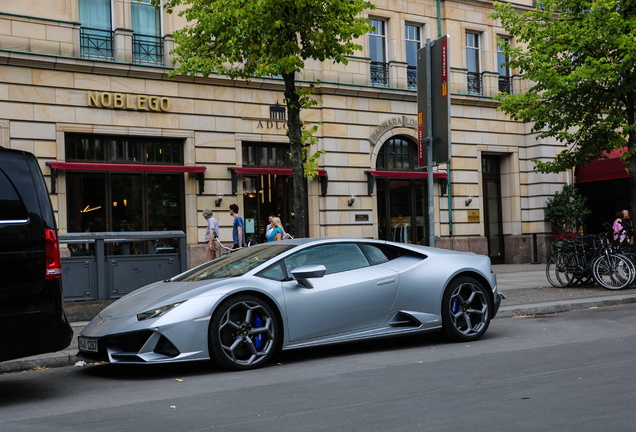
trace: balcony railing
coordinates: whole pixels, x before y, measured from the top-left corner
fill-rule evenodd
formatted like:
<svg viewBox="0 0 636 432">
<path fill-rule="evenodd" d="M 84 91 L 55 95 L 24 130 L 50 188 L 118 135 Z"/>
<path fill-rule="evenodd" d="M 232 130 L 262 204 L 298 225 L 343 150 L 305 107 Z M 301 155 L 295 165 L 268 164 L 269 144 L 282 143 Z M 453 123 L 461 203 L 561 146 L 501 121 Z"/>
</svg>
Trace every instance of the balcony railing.
<svg viewBox="0 0 636 432">
<path fill-rule="evenodd" d="M 114 58 L 113 45 L 113 32 L 109 30 L 95 29 L 82 27 L 80 30 L 80 54 L 82 58 L 95 58 L 113 60 Z"/>
<path fill-rule="evenodd" d="M 417 89 L 417 71 L 415 67 L 410 67 L 410 65 L 407 69 L 407 88 L 410 89 Z"/>
<path fill-rule="evenodd" d="M 467 72 L 467 93 L 473 95 L 482 95 L 482 77 L 481 73 L 471 72 Z"/>
<path fill-rule="evenodd" d="M 370 67 L 370 72 L 371 84 L 379 86 L 388 86 L 388 65 L 385 63 L 371 62 Z"/>
<path fill-rule="evenodd" d="M 498 88 L 499 92 L 508 94 L 512 94 L 512 78 L 508 76 L 499 76 L 498 81 Z"/>
<path fill-rule="evenodd" d="M 164 65 L 163 51 L 164 41 L 162 37 L 147 35 L 133 34 L 132 39 L 133 63 L 139 63 L 159 65 Z"/>
</svg>

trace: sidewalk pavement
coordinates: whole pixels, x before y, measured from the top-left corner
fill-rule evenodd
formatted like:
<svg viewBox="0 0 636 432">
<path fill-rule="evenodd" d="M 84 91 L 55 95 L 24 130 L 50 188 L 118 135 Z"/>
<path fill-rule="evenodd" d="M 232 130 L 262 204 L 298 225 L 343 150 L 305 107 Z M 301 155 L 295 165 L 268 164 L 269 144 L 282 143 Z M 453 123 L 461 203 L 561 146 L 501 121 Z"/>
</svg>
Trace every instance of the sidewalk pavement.
<svg viewBox="0 0 636 432">
<path fill-rule="evenodd" d="M 498 287 L 507 297 L 502 303 L 498 313 L 496 319 L 561 312 L 570 310 L 636 303 L 636 289 L 632 288 L 616 291 L 607 290 L 601 287 L 585 287 L 577 286 L 565 288 L 553 288 L 547 280 L 545 272 L 545 264 L 502 264 L 492 266 L 492 270 L 497 274 L 498 282 Z M 81 360 L 77 356 L 77 337 L 88 321 L 72 322 L 74 334 L 71 344 L 67 349 L 57 352 L 8 361 L 0 363 L 0 373 L 5 373 L 47 368 L 70 366 Z"/>
</svg>

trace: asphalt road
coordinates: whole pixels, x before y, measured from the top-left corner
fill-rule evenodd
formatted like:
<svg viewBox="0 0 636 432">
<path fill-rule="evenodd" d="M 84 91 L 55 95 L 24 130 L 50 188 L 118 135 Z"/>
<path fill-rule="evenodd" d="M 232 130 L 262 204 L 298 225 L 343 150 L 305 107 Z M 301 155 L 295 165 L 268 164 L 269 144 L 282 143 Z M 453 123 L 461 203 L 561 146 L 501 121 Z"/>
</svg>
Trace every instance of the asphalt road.
<svg viewBox="0 0 636 432">
<path fill-rule="evenodd" d="M 229 373 L 204 363 L 162 366 L 117 366 L 105 364 L 81 368 L 73 367 L 0 375 L 0 431 L 400 431 L 442 430 L 465 431 L 567 431 L 632 430 L 636 422 L 636 304 L 531 317 L 495 319 L 483 340 L 467 344 L 450 344 L 435 335 L 284 353 L 275 364 L 260 370 Z"/>
</svg>

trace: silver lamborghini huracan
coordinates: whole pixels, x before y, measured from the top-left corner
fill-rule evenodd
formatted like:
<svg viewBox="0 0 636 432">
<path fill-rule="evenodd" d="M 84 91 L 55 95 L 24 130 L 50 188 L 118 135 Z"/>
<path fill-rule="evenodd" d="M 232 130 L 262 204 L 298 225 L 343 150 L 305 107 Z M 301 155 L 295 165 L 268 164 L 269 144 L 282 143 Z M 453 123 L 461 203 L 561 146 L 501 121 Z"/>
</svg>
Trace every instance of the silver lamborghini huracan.
<svg viewBox="0 0 636 432">
<path fill-rule="evenodd" d="M 450 339 L 463 342 L 476 340 L 485 333 L 500 304 L 501 298 L 488 257 L 413 245 L 365 239 L 315 238 L 282 241 L 249 247 L 204 264 L 168 280 L 160 281 L 134 291 L 104 309 L 82 332 L 79 338 L 80 355 L 120 363 L 156 363 L 211 359 L 225 368 L 241 370 L 259 367 L 268 362 L 277 351 L 375 338 L 440 330 Z"/>
</svg>

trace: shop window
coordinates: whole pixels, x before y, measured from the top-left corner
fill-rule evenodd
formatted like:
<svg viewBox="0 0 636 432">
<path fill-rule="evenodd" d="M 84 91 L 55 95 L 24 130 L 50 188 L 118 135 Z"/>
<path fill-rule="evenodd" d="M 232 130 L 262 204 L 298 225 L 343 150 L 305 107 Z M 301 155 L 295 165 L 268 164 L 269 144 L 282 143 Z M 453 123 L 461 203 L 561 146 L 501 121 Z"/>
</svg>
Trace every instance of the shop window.
<svg viewBox="0 0 636 432">
<path fill-rule="evenodd" d="M 88 161 L 102 163 L 125 163 L 120 171 L 111 164 L 103 171 L 67 171 L 66 178 L 68 232 L 158 231 L 185 230 L 184 215 L 184 173 L 140 172 L 123 171 L 132 164 L 165 164 L 180 165 L 182 161 L 182 142 L 174 140 L 146 139 L 127 137 L 110 137 L 66 135 L 66 151 L 67 161 Z M 130 253 L 144 253 L 142 246 L 131 249 Z"/>
<path fill-rule="evenodd" d="M 291 168 L 291 163 L 289 145 L 271 145 L 243 144 L 242 148 L 243 156 L 243 166 L 248 167 L 260 167 L 283 168 Z"/>
</svg>

